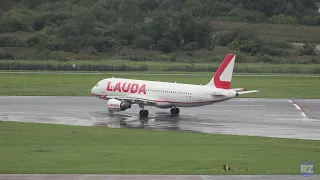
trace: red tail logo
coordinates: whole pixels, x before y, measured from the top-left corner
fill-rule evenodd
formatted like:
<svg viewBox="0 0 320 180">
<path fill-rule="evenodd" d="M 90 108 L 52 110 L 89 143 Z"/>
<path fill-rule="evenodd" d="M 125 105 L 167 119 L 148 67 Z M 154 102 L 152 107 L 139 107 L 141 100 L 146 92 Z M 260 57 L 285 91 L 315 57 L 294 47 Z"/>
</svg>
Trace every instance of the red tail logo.
<svg viewBox="0 0 320 180">
<path fill-rule="evenodd" d="M 234 54 L 228 54 L 225 58 L 216 72 L 213 78 L 208 85 L 215 86 L 216 88 L 229 89 L 230 89 L 234 65 L 236 55 Z"/>
</svg>

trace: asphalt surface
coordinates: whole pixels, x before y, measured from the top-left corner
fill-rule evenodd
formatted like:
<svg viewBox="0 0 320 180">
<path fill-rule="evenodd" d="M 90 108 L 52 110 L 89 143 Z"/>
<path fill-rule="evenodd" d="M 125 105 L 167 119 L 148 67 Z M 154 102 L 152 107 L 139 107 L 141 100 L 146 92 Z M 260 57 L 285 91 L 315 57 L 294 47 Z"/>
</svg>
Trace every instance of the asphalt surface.
<svg viewBox="0 0 320 180">
<path fill-rule="evenodd" d="M 180 116 L 170 116 L 170 109 L 161 109 L 153 107 L 146 107 L 149 111 L 149 116 L 148 121 L 141 120 L 138 115 L 139 107 L 135 106 L 125 111 L 109 114 L 106 108 L 106 101 L 93 97 L 62 97 L 28 96 L 24 97 L 14 96 L 0 96 L 0 120 L 5 121 L 31 122 L 61 124 L 89 126 L 104 126 L 116 128 L 136 128 L 176 130 L 240 135 L 259 136 L 289 138 L 320 140 L 320 100 L 299 100 L 277 99 L 251 99 L 241 98 L 235 99 L 208 106 L 189 108 L 180 108 Z"/>
<path fill-rule="evenodd" d="M 26 97 L 12 97 L 0 96 L 0 120 L 5 121 L 31 122 L 44 123 L 77 125 L 88 126 L 105 126 L 117 128 L 142 128 L 193 131 L 211 133 L 216 133 L 257 136 L 309 139 L 320 140 L 320 100 L 260 99 L 235 99 L 209 106 L 193 108 L 180 108 L 180 116 L 172 117 L 169 112 L 169 109 L 166 110 L 148 106 L 149 114 L 148 122 L 141 121 L 138 115 L 139 109 L 137 105 L 126 111 L 110 114 L 107 111 L 105 101 L 92 97 L 34 97 L 30 96 Z M 224 176 L 206 175 L 84 175 L 78 175 L 28 174 L 0 174 L 0 180 L 14 180 L 31 179 L 40 180 L 44 179 L 55 180 L 62 180 L 66 179 L 71 180 L 100 180 L 104 179 L 109 180 L 134 180 L 138 179 L 145 180 L 157 179 L 176 180 L 180 179 L 189 180 L 193 179 L 198 180 L 219 180 L 242 179 L 272 180 L 279 179 L 283 180 L 310 179 L 320 179 L 320 175 L 314 175 L 306 178 L 299 175 L 292 176 L 290 175 L 228 175 Z"/>
<path fill-rule="evenodd" d="M 233 179 L 240 180 L 299 180 L 303 179 L 308 180 L 319 180 L 320 176 L 318 175 L 314 175 L 310 177 L 303 177 L 299 175 L 294 175 L 296 176 L 290 175 L 251 175 L 212 175 L 43 175 L 39 174 L 29 175 L 0 175 L 0 180 L 18 180 L 27 179 L 40 180 L 44 179 L 49 180 L 158 180 L 162 179 L 169 180 L 235 180 Z"/>
</svg>

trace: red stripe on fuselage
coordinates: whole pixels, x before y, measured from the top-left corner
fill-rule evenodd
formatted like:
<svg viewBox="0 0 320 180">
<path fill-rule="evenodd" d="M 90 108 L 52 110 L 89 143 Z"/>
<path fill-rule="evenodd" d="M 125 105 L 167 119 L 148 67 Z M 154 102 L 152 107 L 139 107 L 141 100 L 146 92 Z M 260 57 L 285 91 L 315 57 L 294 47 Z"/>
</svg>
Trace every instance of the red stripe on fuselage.
<svg viewBox="0 0 320 180">
<path fill-rule="evenodd" d="M 159 100 L 155 100 L 155 102 L 164 102 L 168 103 L 183 104 L 196 104 L 207 103 L 211 103 L 212 102 L 213 103 L 218 101 L 207 101 L 193 102 L 175 102 L 171 101 Z"/>
<path fill-rule="evenodd" d="M 220 101 L 221 100 L 212 101 L 208 101 L 194 102 L 176 102 L 172 101 L 160 100 L 156 100 L 153 102 L 159 102 L 159 103 L 163 102 L 168 103 L 183 104 L 195 104 L 208 103 L 212 103 Z M 103 95 L 99 95 L 93 94 L 95 96 L 101 96 Z M 106 101 L 106 97 L 108 96 L 103 96 L 103 97 Z"/>
</svg>

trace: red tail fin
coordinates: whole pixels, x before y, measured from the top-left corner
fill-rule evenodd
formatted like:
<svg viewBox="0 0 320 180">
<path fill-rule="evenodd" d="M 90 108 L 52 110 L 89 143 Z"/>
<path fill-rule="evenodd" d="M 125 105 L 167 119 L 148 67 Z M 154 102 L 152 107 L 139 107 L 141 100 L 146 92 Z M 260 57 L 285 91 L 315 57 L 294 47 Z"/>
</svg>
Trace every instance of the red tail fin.
<svg viewBox="0 0 320 180">
<path fill-rule="evenodd" d="M 228 54 L 225 58 L 211 80 L 211 81 L 206 85 L 211 86 L 218 88 L 226 89 L 230 89 L 231 85 L 232 78 L 234 66 L 236 55 L 234 54 Z"/>
</svg>

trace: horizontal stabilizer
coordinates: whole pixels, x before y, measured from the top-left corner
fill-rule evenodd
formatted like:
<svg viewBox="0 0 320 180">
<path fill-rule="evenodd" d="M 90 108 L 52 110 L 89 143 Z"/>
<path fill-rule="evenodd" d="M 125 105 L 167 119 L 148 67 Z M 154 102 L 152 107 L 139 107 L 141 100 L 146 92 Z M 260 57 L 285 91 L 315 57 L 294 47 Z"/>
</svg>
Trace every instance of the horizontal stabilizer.
<svg viewBox="0 0 320 180">
<path fill-rule="evenodd" d="M 259 92 L 259 90 L 253 90 L 249 91 L 243 91 L 237 92 L 239 95 L 244 94 L 252 93 Z"/>
<path fill-rule="evenodd" d="M 233 89 L 230 89 L 237 92 L 242 91 L 246 91 L 246 88 L 237 88 Z"/>
</svg>

